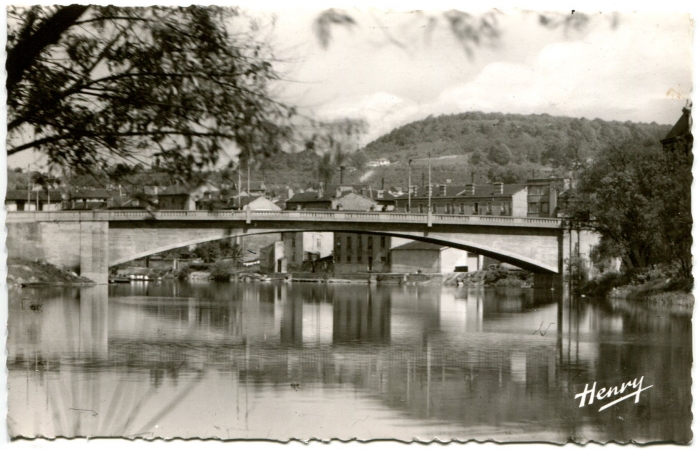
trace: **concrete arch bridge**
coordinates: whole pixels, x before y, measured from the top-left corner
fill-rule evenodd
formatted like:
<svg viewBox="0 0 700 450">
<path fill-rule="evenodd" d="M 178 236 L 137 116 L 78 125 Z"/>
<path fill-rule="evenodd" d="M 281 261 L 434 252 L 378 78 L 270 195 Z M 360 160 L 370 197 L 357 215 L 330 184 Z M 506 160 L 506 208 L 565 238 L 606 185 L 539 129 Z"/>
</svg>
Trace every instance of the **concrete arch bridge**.
<svg viewBox="0 0 700 450">
<path fill-rule="evenodd" d="M 316 211 L 130 211 L 111 210 L 99 211 L 8 212 L 6 222 L 8 233 L 7 244 L 9 255 L 43 260 L 72 270 L 101 284 L 107 282 L 109 267 L 170 249 L 230 237 L 258 234 L 303 231 L 352 232 L 402 237 L 448 246 L 495 258 L 534 272 L 536 287 L 558 287 L 562 285 L 565 231 L 561 219 L 500 216 L 446 215 L 370 212 Z"/>
</svg>

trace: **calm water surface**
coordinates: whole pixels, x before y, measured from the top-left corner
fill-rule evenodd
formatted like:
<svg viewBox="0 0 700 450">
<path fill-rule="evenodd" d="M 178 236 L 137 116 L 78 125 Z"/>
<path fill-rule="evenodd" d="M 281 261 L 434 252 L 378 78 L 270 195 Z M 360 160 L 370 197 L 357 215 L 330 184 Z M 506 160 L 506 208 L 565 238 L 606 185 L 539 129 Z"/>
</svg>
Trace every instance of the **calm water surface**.
<svg viewBox="0 0 700 450">
<path fill-rule="evenodd" d="M 291 439 L 325 438 L 468 439 L 574 441 L 688 441 L 691 437 L 691 319 L 640 311 L 620 312 L 560 293 L 527 289 L 472 289 L 435 286 L 387 286 L 230 283 L 183 284 L 165 283 L 10 291 L 8 348 L 9 432 L 11 436 L 59 436 L 194 437 Z M 643 377 L 646 389 L 636 404 L 633 397 L 599 412 L 604 400 L 580 408 L 575 395 L 595 381 L 600 389 Z"/>
</svg>

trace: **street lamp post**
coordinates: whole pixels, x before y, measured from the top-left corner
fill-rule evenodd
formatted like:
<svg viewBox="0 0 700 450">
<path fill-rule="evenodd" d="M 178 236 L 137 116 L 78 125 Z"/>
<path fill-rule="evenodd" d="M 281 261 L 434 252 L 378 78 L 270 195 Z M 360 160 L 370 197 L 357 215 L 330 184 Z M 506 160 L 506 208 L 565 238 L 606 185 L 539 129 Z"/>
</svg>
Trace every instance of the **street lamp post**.
<svg viewBox="0 0 700 450">
<path fill-rule="evenodd" d="M 410 214 L 411 210 L 411 167 L 412 159 L 409 159 L 408 162 L 408 211 Z"/>
</svg>

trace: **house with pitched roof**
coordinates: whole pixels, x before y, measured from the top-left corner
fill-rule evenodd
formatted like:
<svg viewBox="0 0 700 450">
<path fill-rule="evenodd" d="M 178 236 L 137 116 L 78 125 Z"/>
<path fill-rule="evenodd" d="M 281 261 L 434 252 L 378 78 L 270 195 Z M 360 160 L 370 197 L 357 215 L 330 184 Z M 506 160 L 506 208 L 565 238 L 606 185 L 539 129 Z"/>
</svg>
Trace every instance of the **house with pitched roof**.
<svg viewBox="0 0 700 450">
<path fill-rule="evenodd" d="M 688 157 L 693 155 L 691 151 L 693 142 L 693 137 L 691 133 L 692 125 L 691 105 L 683 108 L 682 115 L 670 131 L 661 142 L 665 151 L 678 151 L 683 152 L 684 156 Z"/>
<path fill-rule="evenodd" d="M 296 193 L 286 201 L 286 210 L 333 210 L 356 211 L 372 211 L 379 210 L 380 204 L 376 201 L 357 191 L 355 186 L 349 185 L 333 185 L 325 186 L 321 185 L 317 191 L 311 191 Z"/>
<path fill-rule="evenodd" d="M 8 211 L 54 211 L 62 209 L 62 192 L 58 190 L 51 190 L 47 191 L 41 190 L 30 190 L 7 190 L 5 197 L 5 206 Z"/>
</svg>

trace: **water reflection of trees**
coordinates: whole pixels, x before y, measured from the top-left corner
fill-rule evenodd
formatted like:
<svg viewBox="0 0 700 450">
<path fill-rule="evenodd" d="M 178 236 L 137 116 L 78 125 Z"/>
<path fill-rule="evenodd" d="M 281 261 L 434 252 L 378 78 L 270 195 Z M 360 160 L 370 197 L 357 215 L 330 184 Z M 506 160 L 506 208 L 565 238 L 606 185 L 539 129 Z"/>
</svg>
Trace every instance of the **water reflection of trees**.
<svg viewBox="0 0 700 450">
<path fill-rule="evenodd" d="M 554 433 L 558 436 L 684 439 L 690 426 L 690 320 L 633 312 L 607 311 L 579 300 L 569 300 L 549 291 L 518 290 L 506 291 L 408 287 L 248 284 L 227 285 L 156 285 L 152 288 L 137 286 L 115 292 L 108 303 L 106 287 L 56 293 L 53 299 L 46 297 L 41 313 L 22 311 L 20 302 L 10 301 L 9 367 L 15 383 L 25 377 L 46 396 L 57 433 L 66 435 L 141 433 L 144 423 L 167 417 L 167 410 L 151 406 L 159 392 L 174 392 L 165 404 L 172 408 L 198 401 L 189 397 L 194 388 L 221 389 L 209 382 L 206 373 L 231 374 L 236 383 L 253 393 L 266 389 L 282 389 L 294 384 L 324 388 L 351 386 L 403 415 L 422 420 L 430 418 L 462 425 L 468 429 L 521 427 L 529 432 Z M 655 387 L 644 393 L 642 403 L 624 402 L 599 414 L 596 408 L 579 408 L 573 397 L 587 383 L 616 384 L 641 375 Z M 541 315 L 556 324 L 547 334 L 524 332 L 529 323 L 538 323 Z M 99 419 L 65 410 L 78 404 L 105 415 Z M 149 413 L 139 424 L 127 426 L 116 416 L 135 417 Z M 119 415 L 101 409 L 112 404 Z"/>
</svg>

